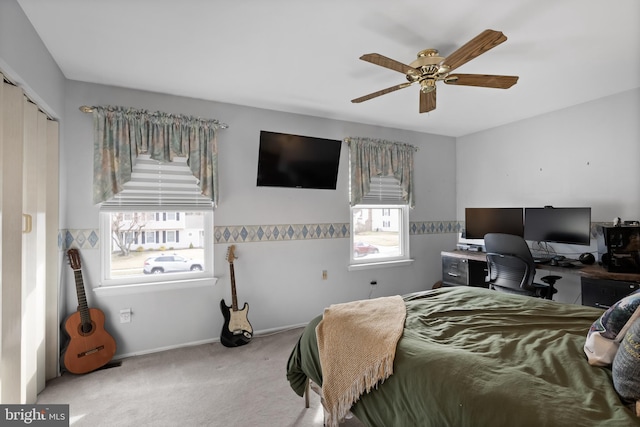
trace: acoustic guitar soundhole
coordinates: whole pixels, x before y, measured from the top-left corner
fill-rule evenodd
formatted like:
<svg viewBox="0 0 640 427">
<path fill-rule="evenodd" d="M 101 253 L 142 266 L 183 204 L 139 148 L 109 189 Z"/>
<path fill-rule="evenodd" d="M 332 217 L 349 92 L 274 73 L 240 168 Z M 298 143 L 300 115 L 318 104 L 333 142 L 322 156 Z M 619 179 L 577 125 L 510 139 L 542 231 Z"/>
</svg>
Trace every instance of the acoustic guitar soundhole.
<svg viewBox="0 0 640 427">
<path fill-rule="evenodd" d="M 85 336 L 91 334 L 94 329 L 94 325 L 93 321 L 89 323 L 81 323 L 78 327 L 78 333 L 83 336 Z"/>
</svg>

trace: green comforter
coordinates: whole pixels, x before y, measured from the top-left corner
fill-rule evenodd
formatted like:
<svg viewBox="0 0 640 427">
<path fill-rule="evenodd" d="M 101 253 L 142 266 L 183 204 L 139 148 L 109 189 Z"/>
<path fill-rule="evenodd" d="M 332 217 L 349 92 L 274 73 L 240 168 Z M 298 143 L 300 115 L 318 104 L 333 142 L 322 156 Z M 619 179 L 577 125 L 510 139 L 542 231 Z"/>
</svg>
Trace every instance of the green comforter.
<svg viewBox="0 0 640 427">
<path fill-rule="evenodd" d="M 480 288 L 452 287 L 405 296 L 407 314 L 403 335 L 397 346 L 393 375 L 371 392 L 362 396 L 351 410 L 365 425 L 382 427 L 543 426 L 640 426 L 640 420 L 621 402 L 612 385 L 611 370 L 590 366 L 582 349 L 589 326 L 604 312 L 599 309 L 501 293 Z M 287 365 L 287 377 L 293 390 L 303 396 L 307 376 L 321 386 L 322 374 L 317 349 L 315 327 L 321 319 L 320 315 L 309 323 L 292 352 Z"/>
</svg>

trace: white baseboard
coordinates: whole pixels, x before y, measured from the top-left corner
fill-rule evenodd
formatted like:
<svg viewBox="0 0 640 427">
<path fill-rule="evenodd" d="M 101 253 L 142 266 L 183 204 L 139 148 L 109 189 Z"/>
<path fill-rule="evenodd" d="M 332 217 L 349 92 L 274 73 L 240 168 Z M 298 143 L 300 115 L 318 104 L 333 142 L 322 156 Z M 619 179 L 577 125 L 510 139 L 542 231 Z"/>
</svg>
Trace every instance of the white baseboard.
<svg viewBox="0 0 640 427">
<path fill-rule="evenodd" d="M 128 353 L 120 354 L 117 355 L 112 359 L 117 360 L 138 356 L 156 353 L 169 350 L 200 345 L 207 344 L 215 342 L 219 342 L 219 338 L 210 339 L 177 344 L 169 346 L 160 347 Z"/>
<path fill-rule="evenodd" d="M 216 338 L 190 342 L 177 344 L 169 346 L 160 347 L 134 352 L 116 355 L 112 360 L 119 360 L 131 357 L 156 353 L 169 350 L 200 345 L 220 342 L 219 336 Z M 303 323 L 299 324 L 280 327 L 272 328 L 256 331 L 254 331 L 253 337 L 256 338 L 264 337 L 287 331 L 293 329 L 301 328 L 305 327 L 308 323 Z"/>
</svg>

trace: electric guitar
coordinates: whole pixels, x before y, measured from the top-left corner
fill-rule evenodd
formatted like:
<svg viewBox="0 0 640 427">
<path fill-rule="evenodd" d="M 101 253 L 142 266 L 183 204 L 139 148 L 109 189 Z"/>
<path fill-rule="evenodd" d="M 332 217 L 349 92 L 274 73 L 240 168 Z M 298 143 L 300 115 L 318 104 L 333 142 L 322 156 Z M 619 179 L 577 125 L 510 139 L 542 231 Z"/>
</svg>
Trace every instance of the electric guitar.
<svg viewBox="0 0 640 427">
<path fill-rule="evenodd" d="M 247 344 L 252 339 L 253 329 L 247 318 L 248 310 L 248 305 L 245 301 L 243 308 L 239 311 L 237 302 L 236 291 L 234 267 L 233 263 L 235 258 L 234 250 L 236 246 L 232 245 L 228 248 L 226 257 L 229 264 L 230 270 L 232 301 L 232 307 L 226 305 L 224 299 L 221 300 L 220 307 L 225 321 L 222 330 L 220 338 L 221 343 L 227 347 L 235 347 Z"/>
<path fill-rule="evenodd" d="M 67 318 L 65 322 L 65 329 L 70 339 L 64 352 L 63 360 L 65 368 L 70 372 L 76 374 L 84 374 L 95 370 L 107 364 L 112 358 L 116 351 L 116 344 L 114 339 L 104 328 L 105 314 L 97 308 L 88 308 L 83 283 L 79 253 L 77 249 L 69 249 L 67 253 L 71 267 L 74 272 L 78 303 L 78 310 Z"/>
</svg>

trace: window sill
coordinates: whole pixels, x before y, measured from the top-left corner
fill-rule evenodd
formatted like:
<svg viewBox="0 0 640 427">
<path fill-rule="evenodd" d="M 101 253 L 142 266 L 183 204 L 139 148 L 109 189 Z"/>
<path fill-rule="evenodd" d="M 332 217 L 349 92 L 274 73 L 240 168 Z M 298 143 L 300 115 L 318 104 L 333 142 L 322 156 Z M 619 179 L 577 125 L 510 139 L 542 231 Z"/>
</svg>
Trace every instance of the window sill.
<svg viewBox="0 0 640 427">
<path fill-rule="evenodd" d="M 93 290 L 96 294 L 107 295 L 137 294 L 139 293 L 163 291 L 169 290 L 184 289 L 207 287 L 214 287 L 218 279 L 216 276 L 212 278 L 201 278 L 197 279 L 181 280 L 158 282 L 152 282 L 132 284 L 108 285 L 93 288 Z"/>
<path fill-rule="evenodd" d="M 403 259 L 401 260 L 385 261 L 366 263 L 350 264 L 348 267 L 348 271 L 354 271 L 379 268 L 395 267 L 409 265 L 415 261 L 412 259 Z"/>
</svg>

